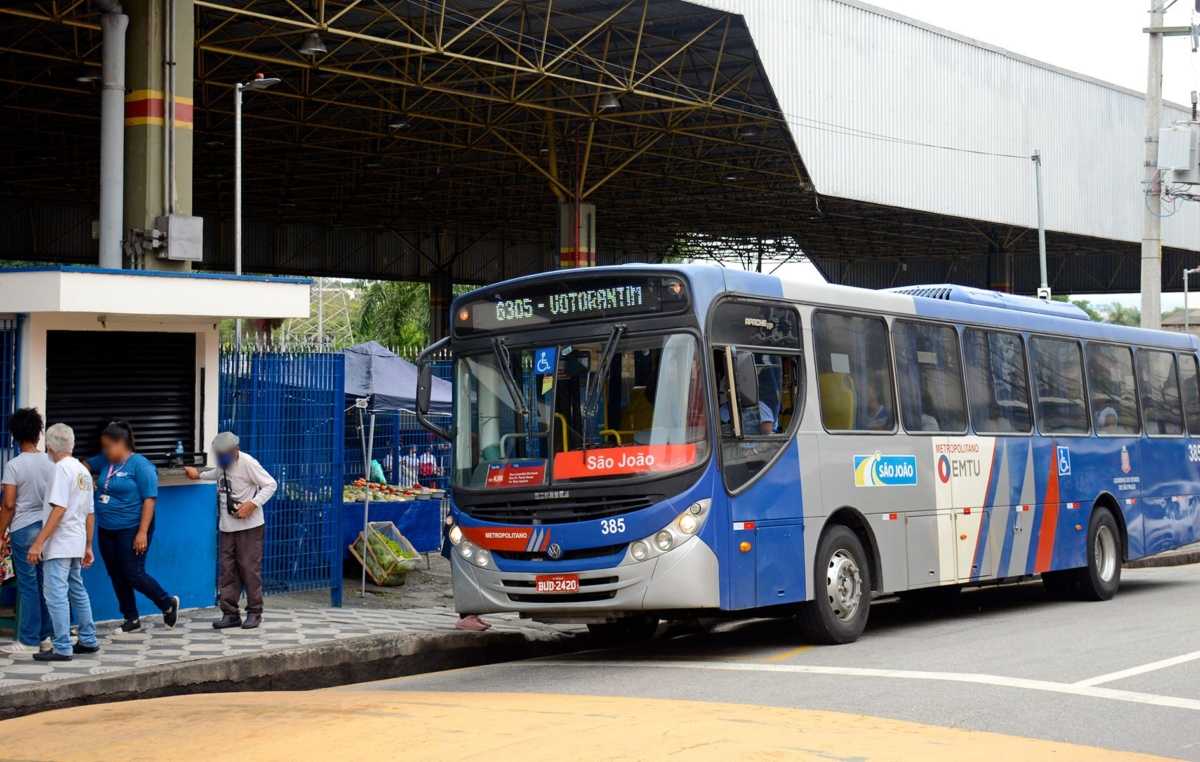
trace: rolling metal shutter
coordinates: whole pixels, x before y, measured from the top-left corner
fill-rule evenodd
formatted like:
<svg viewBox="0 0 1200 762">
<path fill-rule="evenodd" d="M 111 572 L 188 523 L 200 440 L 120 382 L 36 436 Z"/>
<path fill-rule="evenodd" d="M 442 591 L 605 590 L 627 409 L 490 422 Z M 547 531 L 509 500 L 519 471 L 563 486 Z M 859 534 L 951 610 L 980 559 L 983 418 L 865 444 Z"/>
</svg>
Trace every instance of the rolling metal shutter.
<svg viewBox="0 0 1200 762">
<path fill-rule="evenodd" d="M 180 439 L 188 452 L 195 451 L 196 336 L 190 333 L 49 331 L 47 337 L 47 424 L 65 422 L 75 430 L 77 457 L 88 457 L 99 451 L 99 432 L 112 420 L 127 420 L 133 427 L 138 452 L 161 467 Z"/>
</svg>

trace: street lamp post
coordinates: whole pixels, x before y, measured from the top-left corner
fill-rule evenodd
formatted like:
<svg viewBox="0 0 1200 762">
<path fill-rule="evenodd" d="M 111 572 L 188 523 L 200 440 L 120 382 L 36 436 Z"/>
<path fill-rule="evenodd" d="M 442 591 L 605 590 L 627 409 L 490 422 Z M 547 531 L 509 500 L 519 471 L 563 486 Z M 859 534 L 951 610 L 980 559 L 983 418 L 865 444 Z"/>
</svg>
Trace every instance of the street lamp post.
<svg viewBox="0 0 1200 762">
<path fill-rule="evenodd" d="M 260 73 L 248 82 L 236 84 L 234 100 L 235 122 L 235 134 L 234 145 L 235 157 L 234 222 L 235 274 L 242 275 L 242 115 L 242 91 L 264 90 L 282 81 L 278 78 L 266 78 Z M 240 349 L 242 342 L 242 320 L 239 316 L 236 321 L 236 346 Z"/>
</svg>

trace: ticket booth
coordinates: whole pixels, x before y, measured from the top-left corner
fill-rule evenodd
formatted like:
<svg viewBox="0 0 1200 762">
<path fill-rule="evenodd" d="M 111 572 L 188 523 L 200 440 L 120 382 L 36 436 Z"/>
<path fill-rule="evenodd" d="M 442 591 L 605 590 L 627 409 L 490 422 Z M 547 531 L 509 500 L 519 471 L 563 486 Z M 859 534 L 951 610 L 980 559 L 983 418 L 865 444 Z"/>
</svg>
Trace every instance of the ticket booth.
<svg viewBox="0 0 1200 762">
<path fill-rule="evenodd" d="M 306 317 L 309 311 L 309 280 L 295 279 L 58 267 L 0 271 L 0 309 L 15 329 L 13 407 L 37 407 L 49 424 L 63 422 L 74 428 L 78 458 L 97 453 L 100 428 L 112 420 L 129 420 L 134 430 L 138 451 L 160 469 L 154 538 L 147 568 L 185 608 L 213 606 L 216 568 L 215 485 L 186 480 L 182 465 L 208 465 L 207 444 L 218 431 L 219 324 L 224 318 L 267 319 Z M 115 597 L 98 553 L 95 565 L 84 573 L 96 620 L 119 619 Z M 139 594 L 144 615 L 158 612 Z"/>
</svg>

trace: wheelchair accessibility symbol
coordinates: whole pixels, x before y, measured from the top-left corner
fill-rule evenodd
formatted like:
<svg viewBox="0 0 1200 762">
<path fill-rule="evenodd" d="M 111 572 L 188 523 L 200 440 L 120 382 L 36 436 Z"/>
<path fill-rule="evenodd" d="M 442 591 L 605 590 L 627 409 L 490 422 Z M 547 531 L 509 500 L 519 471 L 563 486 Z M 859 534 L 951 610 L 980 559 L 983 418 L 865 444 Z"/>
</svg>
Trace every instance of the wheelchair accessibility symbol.
<svg viewBox="0 0 1200 762">
<path fill-rule="evenodd" d="M 534 361 L 534 372 L 538 375 L 546 375 L 554 372 L 557 351 L 556 347 L 536 349 Z"/>
<path fill-rule="evenodd" d="M 1058 467 L 1058 476 L 1071 476 L 1071 465 L 1069 449 L 1065 446 L 1057 446 L 1056 451 L 1056 455 Z"/>
</svg>

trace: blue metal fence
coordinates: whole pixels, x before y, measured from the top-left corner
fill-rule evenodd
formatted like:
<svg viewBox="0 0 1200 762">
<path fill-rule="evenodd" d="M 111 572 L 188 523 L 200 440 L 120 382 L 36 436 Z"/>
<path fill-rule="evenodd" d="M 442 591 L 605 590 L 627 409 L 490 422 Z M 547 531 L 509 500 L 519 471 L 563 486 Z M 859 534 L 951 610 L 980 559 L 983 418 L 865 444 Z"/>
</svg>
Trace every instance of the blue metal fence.
<svg viewBox="0 0 1200 762">
<path fill-rule="evenodd" d="M 16 455 L 16 443 L 12 441 L 8 426 L 8 418 L 15 411 L 18 394 L 19 360 L 21 317 L 0 320 L 0 474 L 10 458 Z"/>
<path fill-rule="evenodd" d="M 256 457 L 279 482 L 279 490 L 265 508 L 266 532 L 263 567 L 265 594 L 331 589 L 332 605 L 341 606 L 342 588 L 341 518 L 343 469 L 345 453 L 344 402 L 344 357 L 339 353 L 255 349 L 227 350 L 221 355 L 219 429 L 232 431 L 239 436 L 242 449 Z"/>
</svg>

